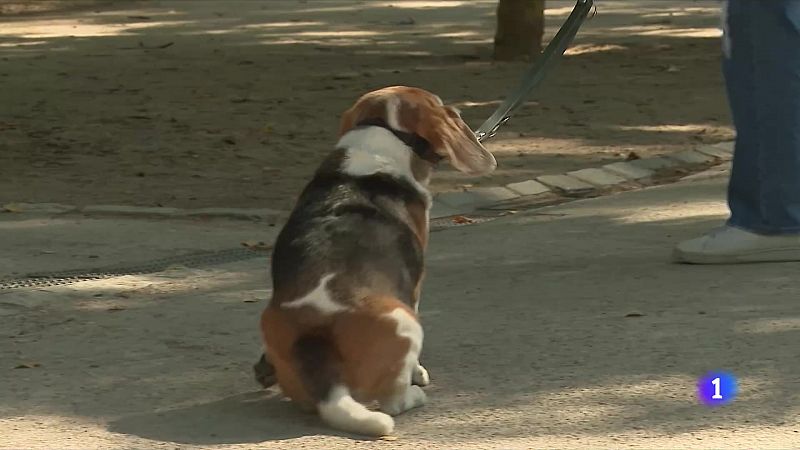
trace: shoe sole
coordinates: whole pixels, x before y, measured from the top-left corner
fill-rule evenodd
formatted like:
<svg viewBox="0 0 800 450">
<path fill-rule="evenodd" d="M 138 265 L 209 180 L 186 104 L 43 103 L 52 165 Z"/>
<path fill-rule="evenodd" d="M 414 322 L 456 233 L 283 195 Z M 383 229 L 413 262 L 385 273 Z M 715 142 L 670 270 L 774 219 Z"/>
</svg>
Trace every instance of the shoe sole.
<svg viewBox="0 0 800 450">
<path fill-rule="evenodd" d="M 758 263 L 781 262 L 800 262 L 800 248 L 792 248 L 790 249 L 774 249 L 735 254 L 721 255 L 712 255 L 700 253 L 688 253 L 676 249 L 673 253 L 673 260 L 678 263 L 693 264 L 735 264 Z"/>
</svg>

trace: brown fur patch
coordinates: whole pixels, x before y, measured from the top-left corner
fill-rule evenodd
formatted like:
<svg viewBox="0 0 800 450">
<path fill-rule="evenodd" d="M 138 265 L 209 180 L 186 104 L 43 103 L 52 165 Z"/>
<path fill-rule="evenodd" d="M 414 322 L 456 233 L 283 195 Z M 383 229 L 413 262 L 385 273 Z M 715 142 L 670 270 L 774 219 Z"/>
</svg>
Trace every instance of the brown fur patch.
<svg viewBox="0 0 800 450">
<path fill-rule="evenodd" d="M 377 296 L 364 299 L 362 308 L 351 313 L 343 314 L 337 321 L 332 331 L 340 354 L 344 381 L 351 389 L 355 398 L 362 402 L 368 402 L 381 399 L 391 395 L 396 389 L 398 376 L 405 366 L 405 358 L 410 346 L 408 339 L 397 335 L 397 322 L 385 316 L 398 308 L 406 309 L 413 318 L 414 314 L 405 304 L 394 298 Z"/>
<path fill-rule="evenodd" d="M 388 397 L 396 390 L 398 376 L 405 363 L 405 358 L 410 346 L 408 339 L 397 335 L 397 323 L 385 315 L 400 307 L 416 318 L 413 311 L 398 299 L 388 296 L 372 296 L 359 301 L 357 308 L 328 317 L 309 321 L 310 308 L 284 309 L 277 307 L 268 307 L 262 315 L 261 324 L 263 338 L 268 349 L 270 362 L 275 366 L 278 383 L 285 394 L 305 409 L 315 408 L 315 404 L 302 380 L 292 354 L 293 347 L 298 338 L 312 331 L 329 337 L 336 350 L 337 366 L 343 383 L 350 388 L 354 398 L 364 403 Z M 324 320 L 328 325 L 319 326 L 320 320 Z"/>
<path fill-rule="evenodd" d="M 262 336 L 268 349 L 268 359 L 275 369 L 277 380 L 284 394 L 305 409 L 315 407 L 314 402 L 307 389 L 302 382 L 302 378 L 298 373 L 292 354 L 292 349 L 297 339 L 303 331 L 302 327 L 297 326 L 298 313 L 294 311 L 284 311 L 280 307 L 270 307 L 264 310 L 261 317 L 261 326 Z"/>
</svg>

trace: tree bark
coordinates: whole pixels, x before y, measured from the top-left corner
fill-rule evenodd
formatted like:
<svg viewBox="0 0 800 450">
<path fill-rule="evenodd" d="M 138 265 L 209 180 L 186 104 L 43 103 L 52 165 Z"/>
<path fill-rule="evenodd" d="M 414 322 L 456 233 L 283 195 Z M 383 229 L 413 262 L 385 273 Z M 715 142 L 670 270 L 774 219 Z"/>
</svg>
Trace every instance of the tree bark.
<svg viewBox="0 0 800 450">
<path fill-rule="evenodd" d="M 539 55 L 542 49 L 542 43 L 544 31 L 544 18 L 545 0 L 499 0 L 497 11 L 497 24 L 494 45 L 494 59 L 499 60 L 534 59 Z"/>
</svg>

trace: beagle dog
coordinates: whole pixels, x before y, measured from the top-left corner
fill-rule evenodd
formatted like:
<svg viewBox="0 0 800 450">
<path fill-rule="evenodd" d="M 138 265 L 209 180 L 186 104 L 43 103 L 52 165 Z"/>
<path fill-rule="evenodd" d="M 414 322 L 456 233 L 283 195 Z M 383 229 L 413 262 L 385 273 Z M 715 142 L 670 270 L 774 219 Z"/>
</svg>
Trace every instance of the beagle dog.
<svg viewBox="0 0 800 450">
<path fill-rule="evenodd" d="M 480 143 L 455 108 L 444 105 L 438 96 L 418 88 L 394 86 L 367 93 L 344 113 L 335 150 L 328 155 L 305 188 L 275 244 L 272 257 L 273 296 L 261 317 L 261 331 L 266 350 L 255 369 L 268 378 L 272 370 L 283 393 L 306 410 L 316 410 L 324 422 L 339 430 L 378 437 L 393 432 L 393 416 L 426 403 L 426 395 L 420 387 L 429 383 L 427 371 L 418 363 L 424 335 L 418 316 L 431 198 L 427 187 L 436 163 L 446 159 L 456 170 L 471 174 L 485 174 L 497 168 L 495 158 Z M 370 410 L 364 405 L 377 402 L 380 411 Z"/>
</svg>

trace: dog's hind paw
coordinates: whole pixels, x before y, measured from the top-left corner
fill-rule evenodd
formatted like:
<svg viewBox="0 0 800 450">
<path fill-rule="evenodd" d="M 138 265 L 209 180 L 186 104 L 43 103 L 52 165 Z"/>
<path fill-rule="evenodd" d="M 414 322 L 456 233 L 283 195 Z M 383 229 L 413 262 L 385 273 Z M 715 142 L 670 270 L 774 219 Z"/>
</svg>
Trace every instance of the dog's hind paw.
<svg viewBox="0 0 800 450">
<path fill-rule="evenodd" d="M 419 386 L 426 386 L 430 384 L 430 378 L 428 372 L 421 364 L 417 364 L 417 367 L 413 370 L 412 375 L 412 384 Z"/>
</svg>

